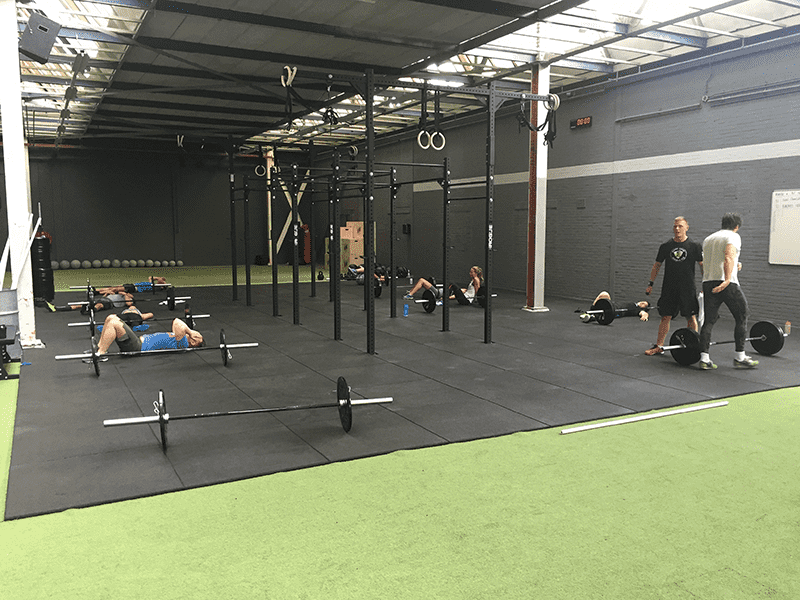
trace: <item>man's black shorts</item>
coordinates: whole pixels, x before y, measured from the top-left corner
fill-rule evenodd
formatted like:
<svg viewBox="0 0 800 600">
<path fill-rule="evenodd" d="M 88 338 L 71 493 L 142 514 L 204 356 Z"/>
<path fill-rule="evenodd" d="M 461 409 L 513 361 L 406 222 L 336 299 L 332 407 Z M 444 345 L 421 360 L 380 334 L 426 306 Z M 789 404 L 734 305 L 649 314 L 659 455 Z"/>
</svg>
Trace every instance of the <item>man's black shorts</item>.
<svg viewBox="0 0 800 600">
<path fill-rule="evenodd" d="M 679 315 L 687 318 L 699 314 L 699 305 L 695 289 L 693 288 L 680 288 L 669 291 L 662 290 L 662 294 L 658 301 L 658 310 L 660 317 L 668 316 L 675 318 Z"/>
</svg>

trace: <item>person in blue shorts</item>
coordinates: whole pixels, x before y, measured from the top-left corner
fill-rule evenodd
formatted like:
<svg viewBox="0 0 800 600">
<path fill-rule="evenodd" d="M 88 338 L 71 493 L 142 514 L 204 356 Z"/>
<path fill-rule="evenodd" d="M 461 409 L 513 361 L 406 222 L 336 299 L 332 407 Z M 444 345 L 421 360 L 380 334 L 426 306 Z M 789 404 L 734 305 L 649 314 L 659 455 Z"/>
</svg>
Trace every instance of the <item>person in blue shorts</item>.
<svg viewBox="0 0 800 600">
<path fill-rule="evenodd" d="M 150 350 L 171 349 L 181 349 L 204 346 L 203 335 L 192 329 L 183 321 L 177 318 L 172 321 L 172 331 L 138 335 L 117 314 L 111 314 L 106 317 L 101 335 L 98 341 L 98 356 L 106 353 L 111 345 L 115 340 L 121 352 L 145 352 Z"/>
</svg>

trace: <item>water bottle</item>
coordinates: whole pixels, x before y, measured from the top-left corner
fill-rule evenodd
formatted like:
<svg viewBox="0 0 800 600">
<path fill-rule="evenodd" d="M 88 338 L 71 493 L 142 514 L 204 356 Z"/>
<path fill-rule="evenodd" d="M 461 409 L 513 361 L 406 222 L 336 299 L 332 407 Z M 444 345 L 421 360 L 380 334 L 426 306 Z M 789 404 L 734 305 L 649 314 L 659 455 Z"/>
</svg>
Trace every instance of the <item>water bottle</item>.
<svg viewBox="0 0 800 600">
<path fill-rule="evenodd" d="M 404 304 L 403 312 L 403 316 L 406 317 L 408 316 L 409 312 L 409 305 L 406 301 Z"/>
</svg>

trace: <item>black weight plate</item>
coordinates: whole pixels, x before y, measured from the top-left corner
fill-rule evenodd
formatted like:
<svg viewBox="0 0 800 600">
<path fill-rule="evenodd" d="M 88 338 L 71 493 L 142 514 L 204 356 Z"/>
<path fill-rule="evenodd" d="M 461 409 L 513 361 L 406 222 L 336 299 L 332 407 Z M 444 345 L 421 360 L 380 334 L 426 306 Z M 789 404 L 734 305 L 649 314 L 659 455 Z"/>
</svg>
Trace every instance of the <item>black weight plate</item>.
<svg viewBox="0 0 800 600">
<path fill-rule="evenodd" d="M 594 311 L 603 311 L 601 312 L 595 313 L 595 318 L 598 323 L 602 325 L 609 325 L 615 320 L 615 309 L 612 303 L 603 297 L 595 302 L 591 309 Z"/>
<path fill-rule="evenodd" d="M 99 362 L 98 353 L 99 351 L 96 339 L 93 337 L 91 338 L 92 350 L 92 363 L 94 367 L 95 372 L 98 377 L 100 376 Z"/>
<path fill-rule="evenodd" d="M 339 415 L 342 426 L 345 432 L 349 432 L 352 425 L 352 407 L 350 393 L 350 389 L 344 377 L 339 377 L 337 384 L 337 394 Z"/>
<path fill-rule="evenodd" d="M 167 413 L 166 404 L 163 390 L 160 390 L 158 403 L 160 434 L 161 439 L 162 451 L 166 453 L 167 445 L 167 430 L 168 422 L 165 417 Z"/>
<path fill-rule="evenodd" d="M 223 366 L 227 366 L 228 362 L 228 349 L 226 343 L 226 338 L 225 334 L 224 329 L 220 329 L 220 347 L 222 358 Z"/>
<path fill-rule="evenodd" d="M 685 346 L 680 348 L 674 348 L 670 350 L 673 359 L 679 364 L 683 366 L 687 366 L 697 363 L 700 359 L 700 345 L 698 333 L 688 328 L 683 328 L 675 331 L 670 338 L 670 346 Z"/>
<path fill-rule="evenodd" d="M 423 292 L 423 299 L 426 301 L 422 305 L 426 312 L 431 313 L 435 311 L 436 307 L 436 296 L 432 290 L 433 288 L 427 289 Z"/>
<path fill-rule="evenodd" d="M 769 356 L 777 353 L 783 348 L 784 342 L 784 332 L 779 326 L 767 321 L 761 321 L 756 323 L 751 327 L 750 334 L 750 342 L 753 348 L 760 354 Z"/>
</svg>

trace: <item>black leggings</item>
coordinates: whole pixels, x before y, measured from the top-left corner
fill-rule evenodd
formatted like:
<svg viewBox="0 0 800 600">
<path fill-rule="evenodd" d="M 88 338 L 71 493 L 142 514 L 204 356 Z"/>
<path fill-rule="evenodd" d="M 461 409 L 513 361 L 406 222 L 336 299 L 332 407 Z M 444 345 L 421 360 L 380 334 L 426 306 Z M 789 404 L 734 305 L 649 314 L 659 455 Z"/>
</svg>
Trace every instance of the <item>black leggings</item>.
<svg viewBox="0 0 800 600">
<path fill-rule="evenodd" d="M 712 293 L 712 289 L 719 285 L 722 281 L 704 281 L 703 286 L 704 312 L 704 321 L 700 333 L 700 352 L 708 352 L 713 327 L 719 316 L 719 309 L 723 303 L 728 307 L 735 320 L 734 334 L 735 348 L 737 352 L 742 352 L 745 348 L 746 331 L 748 312 L 748 303 L 739 285 L 731 283 L 724 290 L 717 294 Z"/>
<path fill-rule="evenodd" d="M 454 296 L 457 301 L 460 305 L 468 305 L 472 303 L 468 300 L 461 288 L 455 284 L 450 284 L 448 294 Z"/>
</svg>

